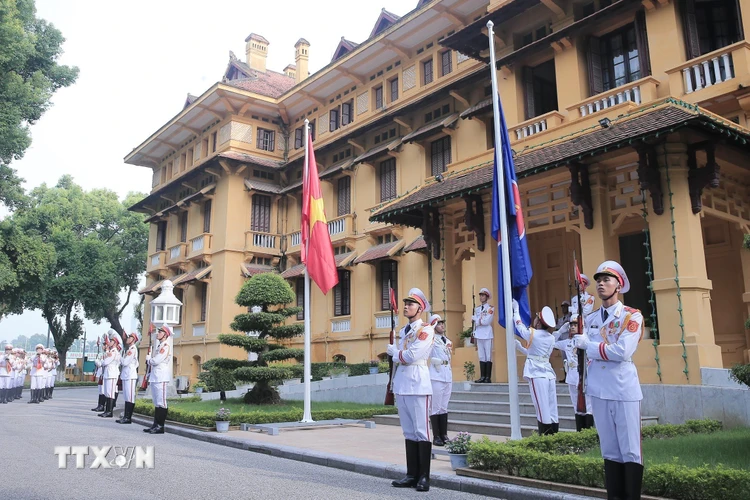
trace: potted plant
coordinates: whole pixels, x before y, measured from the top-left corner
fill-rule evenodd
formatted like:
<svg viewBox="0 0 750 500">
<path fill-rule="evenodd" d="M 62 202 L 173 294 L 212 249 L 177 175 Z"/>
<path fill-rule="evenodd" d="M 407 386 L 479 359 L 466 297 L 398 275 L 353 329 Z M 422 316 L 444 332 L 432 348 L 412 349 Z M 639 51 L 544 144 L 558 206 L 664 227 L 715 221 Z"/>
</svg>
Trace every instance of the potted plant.
<svg viewBox="0 0 750 500">
<path fill-rule="evenodd" d="M 201 381 L 198 381 L 194 386 L 194 387 L 196 394 L 201 394 L 206 388 L 207 387 L 205 383 Z"/>
<path fill-rule="evenodd" d="M 343 378 L 348 377 L 349 373 L 349 368 L 346 366 L 335 366 L 329 369 L 329 375 L 333 378 Z"/>
<path fill-rule="evenodd" d="M 471 390 L 471 382 L 474 378 L 475 374 L 475 367 L 474 363 L 470 361 L 466 361 L 464 364 L 464 368 L 463 370 L 466 378 L 466 382 L 464 382 L 464 390 Z"/>
<path fill-rule="evenodd" d="M 379 369 L 379 361 L 377 360 L 370 360 L 369 367 L 369 373 L 372 374 L 377 374 Z"/>
<path fill-rule="evenodd" d="M 454 438 L 445 442 L 445 446 L 449 454 L 452 469 L 454 470 L 468 466 L 467 455 L 470 447 L 471 435 L 467 432 L 459 432 Z"/>
<path fill-rule="evenodd" d="M 469 327 L 465 329 L 459 334 L 460 337 L 463 341 L 464 347 L 472 347 L 471 339 L 472 335 L 472 331 L 473 331 L 471 327 Z"/>
<path fill-rule="evenodd" d="M 221 433 L 228 432 L 229 428 L 230 420 L 230 410 L 223 407 L 216 411 L 215 417 L 216 431 Z"/>
</svg>

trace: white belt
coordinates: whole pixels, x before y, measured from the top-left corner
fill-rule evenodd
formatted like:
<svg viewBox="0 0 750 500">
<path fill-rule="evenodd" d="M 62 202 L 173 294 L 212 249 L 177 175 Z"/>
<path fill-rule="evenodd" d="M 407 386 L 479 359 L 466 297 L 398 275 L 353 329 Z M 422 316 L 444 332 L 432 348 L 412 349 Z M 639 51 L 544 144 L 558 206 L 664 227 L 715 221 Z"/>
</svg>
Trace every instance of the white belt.
<svg viewBox="0 0 750 500">
<path fill-rule="evenodd" d="M 527 359 L 528 359 L 544 363 L 549 363 L 549 357 L 531 355 L 527 355 Z"/>
<path fill-rule="evenodd" d="M 421 359 L 420 360 L 416 360 L 411 363 L 405 363 L 397 362 L 397 364 L 399 364 L 403 366 L 427 366 L 427 360 Z"/>
</svg>

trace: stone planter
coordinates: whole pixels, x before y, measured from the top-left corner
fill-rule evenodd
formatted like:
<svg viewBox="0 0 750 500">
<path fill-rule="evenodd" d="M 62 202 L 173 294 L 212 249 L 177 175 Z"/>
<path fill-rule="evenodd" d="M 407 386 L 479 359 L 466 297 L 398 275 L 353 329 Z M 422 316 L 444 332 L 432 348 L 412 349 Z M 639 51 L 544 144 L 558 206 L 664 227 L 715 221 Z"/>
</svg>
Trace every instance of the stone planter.
<svg viewBox="0 0 750 500">
<path fill-rule="evenodd" d="M 216 421 L 216 428 L 217 432 L 222 433 L 228 432 L 230 422 L 228 421 Z"/>
<path fill-rule="evenodd" d="M 195 390 L 196 394 L 200 394 L 203 393 L 203 389 L 202 387 L 199 387 L 195 388 Z"/>
<path fill-rule="evenodd" d="M 378 372 L 378 367 L 369 367 L 369 373 L 372 374 L 377 374 Z"/>
<path fill-rule="evenodd" d="M 452 470 L 455 470 L 459 468 L 464 468 L 468 467 L 467 454 L 455 454 L 451 453 L 449 455 L 451 463 Z"/>
<path fill-rule="evenodd" d="M 464 347 L 473 347 L 473 345 L 471 342 L 471 338 L 469 337 L 467 337 L 463 339 L 463 343 Z"/>
<path fill-rule="evenodd" d="M 463 390 L 466 391 L 470 391 L 471 389 L 471 385 L 472 383 L 468 381 L 464 381 L 466 382 L 463 382 Z"/>
</svg>

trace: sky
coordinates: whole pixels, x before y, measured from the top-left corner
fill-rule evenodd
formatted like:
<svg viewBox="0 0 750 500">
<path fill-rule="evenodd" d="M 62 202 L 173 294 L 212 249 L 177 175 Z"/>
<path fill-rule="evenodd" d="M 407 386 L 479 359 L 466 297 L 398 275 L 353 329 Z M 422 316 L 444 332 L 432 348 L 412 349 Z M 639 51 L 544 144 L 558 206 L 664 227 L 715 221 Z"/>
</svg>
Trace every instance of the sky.
<svg viewBox="0 0 750 500">
<path fill-rule="evenodd" d="M 84 189 L 107 188 L 117 192 L 121 199 L 130 191 L 150 191 L 151 169 L 124 164 L 123 158 L 181 110 L 187 94 L 200 95 L 223 76 L 231 49 L 239 59 L 245 60 L 245 38 L 251 33 L 260 34 L 270 41 L 267 68 L 280 73 L 286 65 L 294 63 L 294 45 L 300 37 L 310 41 L 310 72 L 314 72 L 328 64 L 342 36 L 359 43 L 368 38 L 382 8 L 402 16 L 417 6 L 417 0 L 382 0 L 375 2 L 344 0 L 284 0 L 268 3 L 256 1 L 134 0 L 119 2 L 88 0 L 36 0 L 37 16 L 54 24 L 66 39 L 59 63 L 80 67 L 77 83 L 57 92 L 52 99 L 52 106 L 38 122 L 31 127 L 32 144 L 22 159 L 11 164 L 25 181 L 25 188 L 29 190 L 43 183 L 53 186 L 63 174 L 70 174 Z M 0 341 L 47 332 L 46 323 L 38 311 L 27 311 L 23 314 L 3 318 L 0 322 Z M 136 329 L 131 306 L 139 299 L 135 293 L 120 321 L 126 330 Z M 89 337 L 110 328 L 106 322 L 99 326 L 87 321 L 85 326 Z"/>
</svg>

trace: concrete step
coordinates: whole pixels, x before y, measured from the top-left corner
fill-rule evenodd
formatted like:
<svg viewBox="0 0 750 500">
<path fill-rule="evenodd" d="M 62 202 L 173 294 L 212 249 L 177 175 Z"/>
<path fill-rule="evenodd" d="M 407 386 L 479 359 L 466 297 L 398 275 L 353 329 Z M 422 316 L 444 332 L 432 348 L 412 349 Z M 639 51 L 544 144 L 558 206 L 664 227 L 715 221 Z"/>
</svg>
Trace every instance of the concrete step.
<svg viewBox="0 0 750 500">
<path fill-rule="evenodd" d="M 453 390 L 451 394 L 451 401 L 481 401 L 503 403 L 509 403 L 510 397 L 509 392 L 488 392 L 466 391 L 457 391 Z M 563 404 L 570 404 L 571 402 L 567 388 L 565 388 L 565 393 L 557 392 L 557 399 L 558 405 Z M 519 403 L 531 403 L 532 399 L 530 393 L 519 393 Z"/>
<path fill-rule="evenodd" d="M 455 401 L 451 399 L 449 403 L 448 409 L 452 412 L 468 410 L 469 411 L 481 411 L 490 413 L 499 412 L 510 412 L 510 403 L 506 402 L 470 401 Z M 563 404 L 558 403 L 558 411 L 559 415 L 573 417 L 575 414 L 575 410 L 569 399 Z M 519 405 L 521 414 L 535 414 L 536 410 L 531 402 L 526 403 L 522 402 Z"/>
<path fill-rule="evenodd" d="M 471 421 L 481 423 L 505 424 L 510 425 L 510 420 L 511 416 L 509 412 L 494 412 L 490 413 L 482 411 L 462 410 L 460 411 L 449 411 L 449 420 L 453 420 L 457 422 Z M 532 413 L 524 413 L 522 409 L 520 416 L 522 426 L 537 426 L 537 419 L 532 406 Z M 570 429 L 575 430 L 575 420 L 573 415 L 569 416 L 559 416 L 560 429 Z"/>
<path fill-rule="evenodd" d="M 479 384 L 473 383 L 472 382 L 470 392 L 496 393 L 498 392 L 507 393 L 508 391 L 508 383 L 491 383 L 487 384 L 483 383 Z M 518 384 L 518 390 L 519 394 L 530 394 L 530 389 L 528 383 L 524 381 Z M 558 394 L 559 393 L 563 392 L 567 394 L 568 391 L 567 384 L 563 384 L 557 383 L 556 385 Z M 454 381 L 454 387 L 461 389 L 463 388 L 461 382 L 455 383 Z"/>
</svg>

